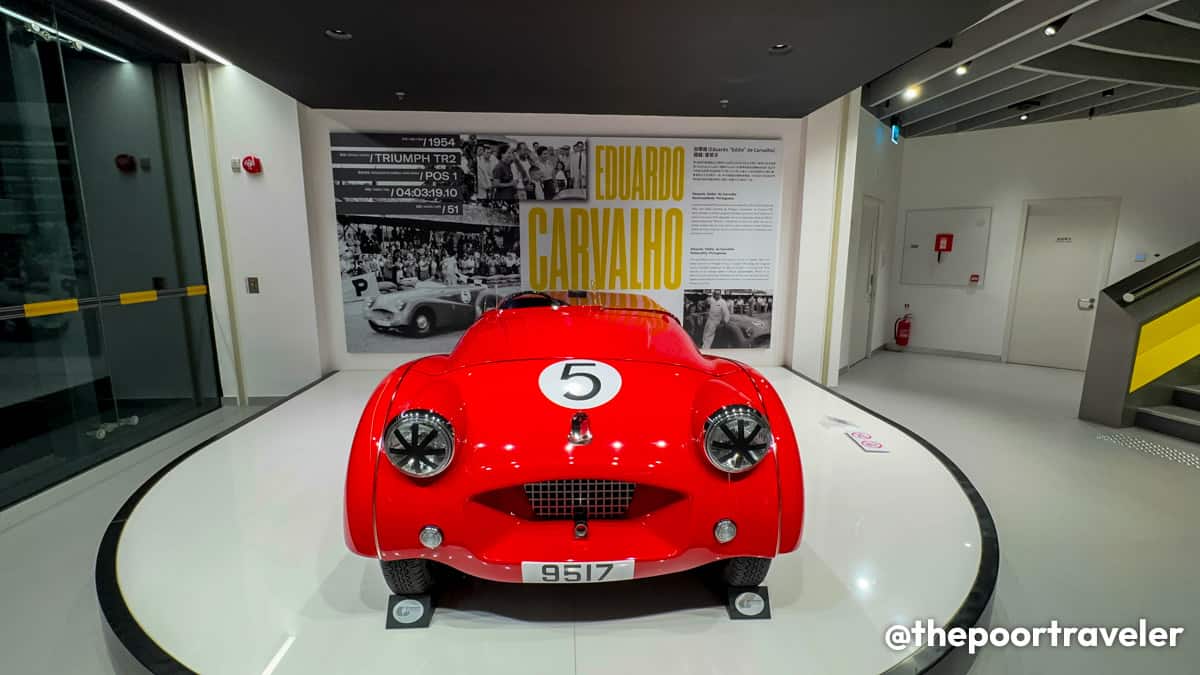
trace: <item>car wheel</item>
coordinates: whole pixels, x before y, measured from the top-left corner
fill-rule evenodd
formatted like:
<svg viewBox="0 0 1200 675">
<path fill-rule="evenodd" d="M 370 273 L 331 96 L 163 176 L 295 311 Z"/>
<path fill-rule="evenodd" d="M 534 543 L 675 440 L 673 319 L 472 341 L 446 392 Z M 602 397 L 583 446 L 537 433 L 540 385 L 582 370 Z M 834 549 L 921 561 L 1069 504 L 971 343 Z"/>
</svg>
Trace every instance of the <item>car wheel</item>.
<svg viewBox="0 0 1200 675">
<path fill-rule="evenodd" d="M 403 559 L 401 560 L 380 561 L 382 571 L 384 579 L 393 594 L 404 595 L 415 595 L 428 593 L 434 582 L 433 571 L 428 560 L 420 559 Z"/>
<path fill-rule="evenodd" d="M 426 308 L 417 312 L 414 316 L 412 323 L 414 333 L 418 336 L 428 336 L 433 330 L 435 325 L 433 313 Z"/>
<path fill-rule="evenodd" d="M 722 563 L 721 572 L 721 578 L 728 586 L 741 587 L 747 587 L 760 586 L 765 579 L 771 564 L 771 559 L 767 558 L 747 557 L 736 557 Z"/>
</svg>

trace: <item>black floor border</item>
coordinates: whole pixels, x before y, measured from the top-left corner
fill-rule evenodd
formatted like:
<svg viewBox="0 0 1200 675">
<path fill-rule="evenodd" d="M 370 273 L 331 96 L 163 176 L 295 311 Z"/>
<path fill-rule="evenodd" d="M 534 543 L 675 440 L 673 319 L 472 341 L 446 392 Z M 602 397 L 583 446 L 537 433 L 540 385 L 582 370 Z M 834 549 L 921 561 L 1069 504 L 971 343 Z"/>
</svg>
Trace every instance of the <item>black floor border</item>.
<svg viewBox="0 0 1200 675">
<path fill-rule="evenodd" d="M 300 389 L 192 447 L 167 464 L 145 481 L 123 504 L 105 530 L 97 554 L 95 572 L 97 596 L 103 615 L 113 633 L 134 658 L 152 673 L 176 675 L 194 674 L 194 672 L 156 643 L 144 630 L 133 616 L 120 590 L 117 572 L 117 553 L 121 534 L 129 516 L 151 488 L 169 472 L 193 454 L 257 419 L 327 379 L 339 371 L 333 371 L 304 386 Z"/>
<path fill-rule="evenodd" d="M 159 480 L 183 461 L 205 447 L 242 427 L 315 386 L 338 371 L 334 371 L 186 451 L 154 474 L 129 497 L 114 517 L 103 535 L 96 561 L 96 588 L 101 609 L 113 633 L 129 652 L 153 674 L 192 675 L 195 673 L 157 644 L 135 620 L 122 595 L 117 578 L 116 557 L 120 537 L 127 519 L 139 502 Z M 939 460 L 957 482 L 974 509 L 981 536 L 981 557 L 975 580 L 963 603 L 943 628 L 969 628 L 976 625 L 990 603 L 998 577 L 999 563 L 999 540 L 994 521 L 981 495 L 961 469 L 941 451 L 921 436 L 893 420 L 791 368 L 786 369 L 793 374 L 899 430 L 915 440 Z M 948 656 L 954 648 L 924 646 L 887 670 L 881 675 L 904 675 L 927 672 Z"/>
<path fill-rule="evenodd" d="M 940 461 L 957 482 L 973 508 L 980 532 L 981 543 L 980 560 L 975 579 L 965 599 L 953 616 L 941 627 L 948 631 L 954 628 L 968 629 L 977 625 L 991 601 L 998 578 L 999 564 L 999 539 L 995 523 L 983 498 L 965 473 L 944 453 L 921 436 L 903 425 L 787 366 L 788 371 L 840 399 L 894 427 L 915 440 Z M 940 647 L 924 646 L 880 675 L 905 675 L 927 673 L 950 654 L 956 648 L 944 645 Z"/>
</svg>

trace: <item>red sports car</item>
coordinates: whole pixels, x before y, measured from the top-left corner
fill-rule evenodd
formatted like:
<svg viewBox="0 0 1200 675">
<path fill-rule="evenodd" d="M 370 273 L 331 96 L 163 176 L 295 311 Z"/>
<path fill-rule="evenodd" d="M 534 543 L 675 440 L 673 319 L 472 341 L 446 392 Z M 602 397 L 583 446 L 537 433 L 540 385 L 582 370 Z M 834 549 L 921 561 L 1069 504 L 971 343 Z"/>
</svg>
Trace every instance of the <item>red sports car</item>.
<svg viewBox="0 0 1200 675">
<path fill-rule="evenodd" d="M 738 362 L 701 354 L 675 318 L 644 297 L 620 294 L 523 292 L 511 296 L 468 329 L 452 353 L 416 359 L 393 370 L 370 397 L 352 442 L 345 493 L 345 539 L 352 552 L 380 560 L 385 580 L 395 594 L 427 593 L 442 565 L 485 580 L 533 583 L 603 582 L 647 577 L 715 564 L 728 586 L 757 586 L 765 579 L 772 557 L 797 548 L 804 514 L 801 460 L 787 412 L 772 386 L 758 372 Z"/>
</svg>

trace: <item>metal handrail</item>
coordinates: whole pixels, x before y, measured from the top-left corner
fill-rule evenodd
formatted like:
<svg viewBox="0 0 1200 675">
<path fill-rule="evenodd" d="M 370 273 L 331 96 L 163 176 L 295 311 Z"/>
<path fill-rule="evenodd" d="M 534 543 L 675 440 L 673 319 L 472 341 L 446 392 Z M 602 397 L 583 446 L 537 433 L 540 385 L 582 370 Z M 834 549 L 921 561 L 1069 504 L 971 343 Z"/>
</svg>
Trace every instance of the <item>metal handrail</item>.
<svg viewBox="0 0 1200 675">
<path fill-rule="evenodd" d="M 1200 270 L 1200 258 L 1197 258 L 1159 277 L 1123 294 L 1122 299 L 1126 304 L 1135 302 L 1151 294 L 1196 270 Z"/>
</svg>

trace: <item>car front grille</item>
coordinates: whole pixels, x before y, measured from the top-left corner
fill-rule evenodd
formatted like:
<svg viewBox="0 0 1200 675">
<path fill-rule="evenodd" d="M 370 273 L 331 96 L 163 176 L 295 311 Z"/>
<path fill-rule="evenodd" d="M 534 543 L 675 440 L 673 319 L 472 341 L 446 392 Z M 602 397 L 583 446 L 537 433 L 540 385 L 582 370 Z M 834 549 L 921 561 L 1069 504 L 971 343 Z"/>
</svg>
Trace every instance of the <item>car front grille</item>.
<svg viewBox="0 0 1200 675">
<path fill-rule="evenodd" d="M 535 517 L 539 519 L 618 519 L 626 517 L 635 489 L 635 484 L 631 482 L 593 479 L 566 479 L 523 484 L 524 490 Z"/>
<path fill-rule="evenodd" d="M 382 322 L 387 322 L 393 320 L 393 314 L 391 311 L 380 309 L 372 309 L 370 315 L 372 319 Z"/>
</svg>

